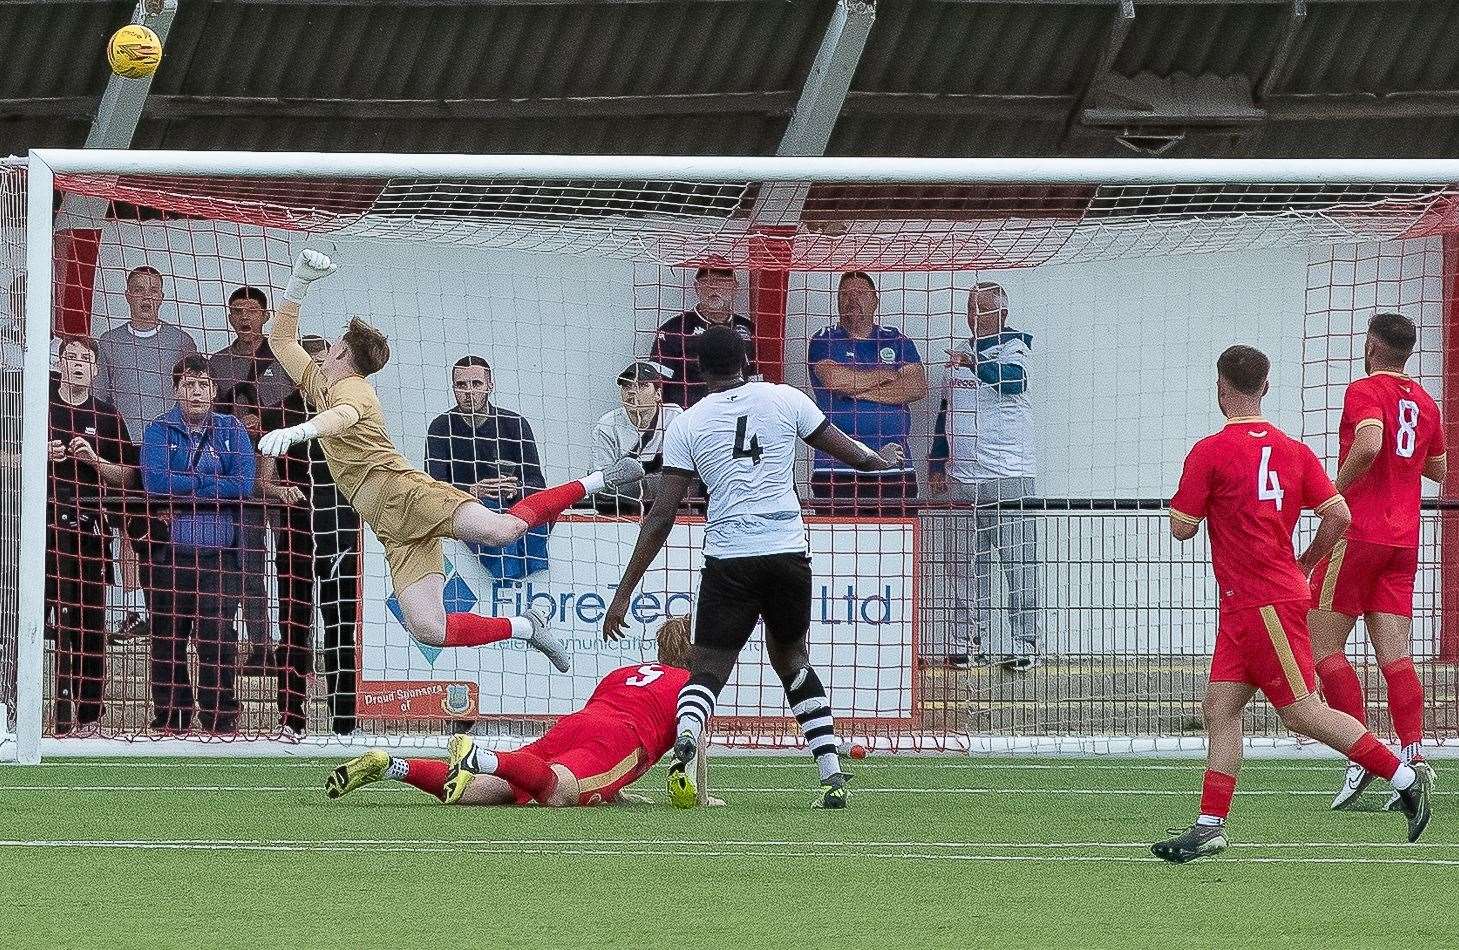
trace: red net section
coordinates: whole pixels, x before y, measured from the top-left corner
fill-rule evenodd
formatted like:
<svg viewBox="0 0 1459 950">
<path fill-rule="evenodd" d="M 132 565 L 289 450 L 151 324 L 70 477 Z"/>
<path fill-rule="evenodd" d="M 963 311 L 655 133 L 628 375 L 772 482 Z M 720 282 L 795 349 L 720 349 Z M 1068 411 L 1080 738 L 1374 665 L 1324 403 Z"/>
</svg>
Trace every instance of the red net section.
<svg viewBox="0 0 1459 950">
<path fill-rule="evenodd" d="M 597 496 L 506 547 L 443 543 L 444 610 L 505 618 L 538 609 L 573 661 L 564 674 L 518 639 L 471 649 L 435 648 L 411 636 L 392 578 L 392 552 L 341 494 L 316 443 L 270 463 L 255 451 L 263 432 L 303 420 L 311 410 L 264 340 L 297 251 L 322 247 L 341 267 L 310 293 L 302 330 L 333 343 L 351 317 L 364 317 L 390 338 L 391 362 L 372 378 L 390 435 L 410 464 L 495 510 L 631 453 L 653 467 L 672 417 L 705 397 L 695 347 L 709 325 L 733 325 L 751 343 L 750 374 L 801 389 L 833 422 L 875 449 L 898 445 L 905 463 L 870 476 L 803 449 L 794 474 L 813 560 L 809 645 L 843 734 L 885 749 L 1126 748 L 1133 737 L 1194 738 L 1217 610 L 1204 541 L 1180 546 L 1169 537 L 1164 506 L 1190 444 L 1220 423 L 1210 384 L 1215 356 L 1233 341 L 1260 345 L 1275 364 L 1269 412 L 1327 449 L 1368 313 L 1391 302 L 1424 326 L 1420 373 L 1441 394 L 1453 334 L 1441 236 L 1453 224 L 1450 186 L 872 187 L 683 182 L 335 182 L 68 176 L 56 243 L 57 339 L 50 404 L 47 728 L 56 735 L 195 738 L 440 736 L 462 727 L 516 742 L 581 706 L 610 670 L 654 663 L 658 627 L 692 611 L 700 588 L 706 500 L 691 490 L 662 555 L 630 601 L 628 639 L 604 645 L 600 625 L 659 481 Z M 734 745 L 795 746 L 801 737 L 758 631 L 718 706 L 717 735 Z M 1439 737 L 1455 728 L 1441 713 L 1448 656 L 1438 620 L 1446 586 L 1443 529 L 1425 529 L 1415 641 Z"/>
</svg>

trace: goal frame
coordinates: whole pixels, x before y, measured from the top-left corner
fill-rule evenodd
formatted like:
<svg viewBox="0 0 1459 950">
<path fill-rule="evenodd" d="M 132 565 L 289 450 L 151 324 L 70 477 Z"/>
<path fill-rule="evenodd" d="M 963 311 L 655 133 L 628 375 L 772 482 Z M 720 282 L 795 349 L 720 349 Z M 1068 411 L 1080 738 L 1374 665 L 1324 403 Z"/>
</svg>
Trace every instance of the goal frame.
<svg viewBox="0 0 1459 950">
<path fill-rule="evenodd" d="M 399 178 L 563 181 L 608 180 L 873 185 L 1038 185 L 1133 186 L 1243 184 L 1417 185 L 1459 181 L 1459 160 L 1431 159 L 1358 160 L 1073 158 L 1004 159 L 842 158 L 409 154 L 73 149 L 37 149 L 27 159 L 26 267 L 28 279 L 22 408 L 20 577 L 43 577 L 45 572 L 45 494 L 24 489 L 46 482 L 48 352 L 53 302 L 54 185 L 58 174 L 119 174 L 281 179 L 336 178 L 373 179 Z M 44 598 L 32 595 L 18 600 L 16 709 L 12 710 L 16 761 L 31 764 L 41 761 L 42 741 L 44 645 Z M 1153 736 L 1147 750 L 1193 752 L 1189 738 L 1174 751 Z M 1110 737 L 1109 742 L 1141 752 L 1140 737 Z M 1094 748 L 1099 738 L 1069 738 L 1084 748 Z M 980 742 L 976 751 L 999 751 Z M 166 752 L 150 745 L 147 753 Z"/>
</svg>

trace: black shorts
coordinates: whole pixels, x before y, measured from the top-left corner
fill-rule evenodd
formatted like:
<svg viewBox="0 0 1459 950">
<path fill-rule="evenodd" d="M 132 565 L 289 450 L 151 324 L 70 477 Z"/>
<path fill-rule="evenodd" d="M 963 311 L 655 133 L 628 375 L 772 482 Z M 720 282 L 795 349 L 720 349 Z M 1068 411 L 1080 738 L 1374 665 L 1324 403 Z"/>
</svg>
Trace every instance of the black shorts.
<svg viewBox="0 0 1459 950">
<path fill-rule="evenodd" d="M 758 619 L 764 618 L 767 640 L 789 644 L 805 642 L 810 624 L 812 575 L 810 558 L 805 553 L 778 554 L 726 559 L 706 557 L 698 599 L 695 640 L 696 645 L 738 653 L 748 641 Z"/>
</svg>

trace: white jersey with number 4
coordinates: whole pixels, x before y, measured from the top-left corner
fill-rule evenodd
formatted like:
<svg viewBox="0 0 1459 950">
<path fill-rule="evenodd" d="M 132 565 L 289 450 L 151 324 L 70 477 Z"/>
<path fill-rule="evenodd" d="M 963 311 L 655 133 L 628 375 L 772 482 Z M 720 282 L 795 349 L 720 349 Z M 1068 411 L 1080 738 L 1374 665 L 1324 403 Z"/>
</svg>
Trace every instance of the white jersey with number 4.
<svg viewBox="0 0 1459 950">
<path fill-rule="evenodd" d="M 794 481 L 794 466 L 798 444 L 826 424 L 826 417 L 808 396 L 791 386 L 751 381 L 731 389 L 711 393 L 671 422 L 664 437 L 663 467 L 696 472 L 708 490 L 708 508 L 704 552 L 707 557 L 732 558 L 808 551 L 808 540 Z"/>
</svg>

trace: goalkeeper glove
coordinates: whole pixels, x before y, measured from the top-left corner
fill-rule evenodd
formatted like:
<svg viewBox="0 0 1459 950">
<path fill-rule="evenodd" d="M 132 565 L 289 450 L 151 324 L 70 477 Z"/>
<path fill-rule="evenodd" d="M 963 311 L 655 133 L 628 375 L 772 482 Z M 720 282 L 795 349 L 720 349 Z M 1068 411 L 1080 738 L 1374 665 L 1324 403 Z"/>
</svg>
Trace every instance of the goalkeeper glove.
<svg viewBox="0 0 1459 950">
<path fill-rule="evenodd" d="M 317 251 L 307 249 L 300 252 L 294 265 L 290 280 L 284 294 L 285 298 L 295 303 L 302 303 L 311 282 L 335 272 L 337 267 L 328 257 Z"/>
<path fill-rule="evenodd" d="M 317 437 L 318 433 L 317 427 L 310 421 L 293 426 L 277 429 L 266 434 L 258 441 L 258 451 L 266 456 L 277 457 L 283 455 L 291 446 Z"/>
</svg>

